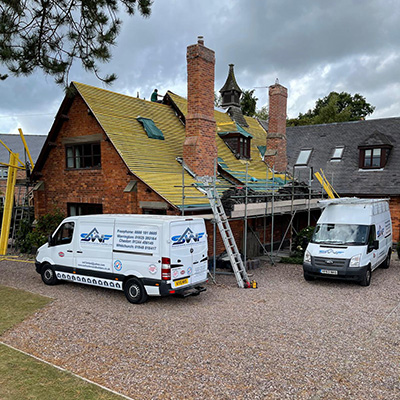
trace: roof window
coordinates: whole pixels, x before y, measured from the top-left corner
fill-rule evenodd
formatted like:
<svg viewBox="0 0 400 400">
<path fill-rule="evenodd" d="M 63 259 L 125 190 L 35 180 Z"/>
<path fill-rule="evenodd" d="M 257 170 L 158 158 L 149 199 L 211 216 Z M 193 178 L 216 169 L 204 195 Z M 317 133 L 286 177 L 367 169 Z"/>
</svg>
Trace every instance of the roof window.
<svg viewBox="0 0 400 400">
<path fill-rule="evenodd" d="M 251 134 L 241 127 L 241 125 L 235 122 L 236 130 L 226 131 L 222 132 L 218 132 L 218 134 L 223 140 L 228 147 L 238 159 L 250 159 L 251 154 L 250 150 L 250 146 L 251 140 L 253 136 Z"/>
<path fill-rule="evenodd" d="M 297 166 L 307 166 L 310 158 L 311 152 L 312 154 L 312 149 L 302 149 L 299 154 L 297 160 L 295 164 Z"/>
<path fill-rule="evenodd" d="M 363 169 L 379 169 L 384 168 L 387 162 L 389 155 L 390 151 L 390 147 L 372 147 L 368 148 L 366 147 L 360 149 L 359 158 L 359 167 Z"/>
<path fill-rule="evenodd" d="M 339 147 L 335 147 L 331 158 L 331 161 L 340 161 L 342 159 L 344 148 L 344 146 L 337 146 Z"/>
<path fill-rule="evenodd" d="M 149 138 L 153 139 L 164 140 L 164 137 L 162 132 L 155 124 L 153 120 L 146 118 L 141 117 L 137 117 L 137 119 L 143 126 Z"/>
</svg>

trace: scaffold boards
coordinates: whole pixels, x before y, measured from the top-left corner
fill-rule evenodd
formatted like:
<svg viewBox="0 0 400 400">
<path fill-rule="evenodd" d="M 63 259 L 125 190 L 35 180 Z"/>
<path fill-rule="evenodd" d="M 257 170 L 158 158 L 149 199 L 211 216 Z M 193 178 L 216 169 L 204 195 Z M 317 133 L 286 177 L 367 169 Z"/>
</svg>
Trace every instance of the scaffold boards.
<svg viewBox="0 0 400 400">
<path fill-rule="evenodd" d="M 209 201 L 218 227 L 226 250 L 228 255 L 239 287 L 244 288 L 249 287 L 250 282 L 242 259 L 237 247 L 235 239 L 231 229 L 225 212 L 215 185 L 210 185 L 211 178 L 206 177 L 202 177 L 198 180 L 205 185 L 201 188 L 205 191 Z"/>
</svg>

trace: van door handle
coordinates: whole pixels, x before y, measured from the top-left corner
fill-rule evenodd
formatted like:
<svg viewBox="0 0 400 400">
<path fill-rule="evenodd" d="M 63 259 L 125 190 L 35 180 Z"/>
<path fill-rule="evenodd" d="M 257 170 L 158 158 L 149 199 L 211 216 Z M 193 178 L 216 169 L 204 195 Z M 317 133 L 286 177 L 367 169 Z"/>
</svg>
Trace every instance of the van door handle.
<svg viewBox="0 0 400 400">
<path fill-rule="evenodd" d="M 77 251 L 77 253 L 83 253 L 83 251 Z"/>
<path fill-rule="evenodd" d="M 74 251 L 70 250 L 68 250 L 66 251 L 72 253 Z"/>
</svg>

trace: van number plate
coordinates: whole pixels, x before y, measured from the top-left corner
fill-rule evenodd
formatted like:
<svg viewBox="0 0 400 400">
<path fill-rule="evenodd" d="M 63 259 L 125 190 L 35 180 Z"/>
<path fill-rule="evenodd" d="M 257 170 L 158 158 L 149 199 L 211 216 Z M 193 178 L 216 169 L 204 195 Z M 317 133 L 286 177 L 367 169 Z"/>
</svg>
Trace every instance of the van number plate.
<svg viewBox="0 0 400 400">
<path fill-rule="evenodd" d="M 338 275 L 338 271 L 334 270 L 328 270 L 322 269 L 319 271 L 323 274 Z"/>
<path fill-rule="evenodd" d="M 184 285 L 189 283 L 188 278 L 183 279 L 179 280 L 178 280 L 174 282 L 175 286 L 175 287 Z"/>
</svg>

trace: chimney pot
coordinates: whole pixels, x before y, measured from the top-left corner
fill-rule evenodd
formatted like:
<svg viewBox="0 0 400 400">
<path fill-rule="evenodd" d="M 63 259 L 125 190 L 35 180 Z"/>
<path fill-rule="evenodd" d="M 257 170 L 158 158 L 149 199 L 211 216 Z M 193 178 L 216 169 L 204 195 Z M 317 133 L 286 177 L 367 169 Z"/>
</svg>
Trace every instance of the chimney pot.
<svg viewBox="0 0 400 400">
<path fill-rule="evenodd" d="M 203 45 L 204 45 L 204 37 L 202 36 L 198 36 L 198 44 Z"/>
</svg>

